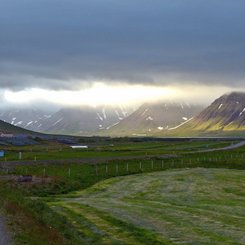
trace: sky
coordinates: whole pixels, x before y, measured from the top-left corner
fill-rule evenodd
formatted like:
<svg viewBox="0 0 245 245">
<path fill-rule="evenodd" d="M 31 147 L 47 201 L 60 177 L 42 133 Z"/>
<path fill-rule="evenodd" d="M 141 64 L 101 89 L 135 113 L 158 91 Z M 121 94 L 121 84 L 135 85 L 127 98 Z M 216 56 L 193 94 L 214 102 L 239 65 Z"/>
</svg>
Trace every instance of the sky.
<svg viewBox="0 0 245 245">
<path fill-rule="evenodd" d="M 143 102 L 148 100 L 165 99 L 180 100 L 195 103 L 209 103 L 214 99 L 226 92 L 244 90 L 245 86 L 245 0 L 139 0 L 23 0 L 0 0 L 0 99 L 2 105 L 15 104 L 53 103 L 61 106 L 87 104 L 95 105 L 102 104 L 114 104 Z"/>
</svg>

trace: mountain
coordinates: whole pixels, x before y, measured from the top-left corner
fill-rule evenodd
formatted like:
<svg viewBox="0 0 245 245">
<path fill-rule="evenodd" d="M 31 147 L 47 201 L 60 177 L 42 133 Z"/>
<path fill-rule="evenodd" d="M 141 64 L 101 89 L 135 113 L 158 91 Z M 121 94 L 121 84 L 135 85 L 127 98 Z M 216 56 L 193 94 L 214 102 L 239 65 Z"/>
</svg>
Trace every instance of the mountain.
<svg viewBox="0 0 245 245">
<path fill-rule="evenodd" d="M 1 120 L 0 121 L 0 137 L 4 137 L 10 135 L 31 135 L 35 134 L 34 132 L 18 127 L 10 124 Z"/>
<path fill-rule="evenodd" d="M 170 133 L 176 136 L 202 136 L 233 135 L 233 136 L 242 134 L 245 135 L 245 93 L 239 92 L 232 92 L 234 93 L 226 94 L 217 99 L 209 106 L 187 123 L 174 130 Z"/>
<path fill-rule="evenodd" d="M 2 120 L 11 124 L 15 126 L 17 126 L 30 130 L 39 131 L 40 126 L 41 122 L 50 117 L 51 115 L 41 110 L 37 109 L 30 109 L 28 108 L 24 109 L 16 108 L 12 108 L 7 110 L 2 110 L 0 113 L 0 120 Z"/>
<path fill-rule="evenodd" d="M 160 102 L 156 103 L 146 103 L 141 106 L 134 112 L 129 116 L 121 121 L 116 125 L 112 127 L 108 130 L 102 133 L 114 136 L 140 136 L 153 135 L 161 133 L 167 131 L 172 128 L 176 127 L 181 124 L 185 123 L 202 110 L 202 106 L 195 106 L 184 103 L 165 103 Z"/>
<path fill-rule="evenodd" d="M 97 106 L 99 107 L 82 106 L 84 107 L 66 108 L 61 109 L 49 117 L 39 121 L 38 131 L 41 132 L 59 134 L 82 135 L 89 135 L 98 134 L 98 132 L 104 129 L 108 129 L 119 122 L 132 113 L 134 109 L 130 107 L 114 106 Z"/>
</svg>

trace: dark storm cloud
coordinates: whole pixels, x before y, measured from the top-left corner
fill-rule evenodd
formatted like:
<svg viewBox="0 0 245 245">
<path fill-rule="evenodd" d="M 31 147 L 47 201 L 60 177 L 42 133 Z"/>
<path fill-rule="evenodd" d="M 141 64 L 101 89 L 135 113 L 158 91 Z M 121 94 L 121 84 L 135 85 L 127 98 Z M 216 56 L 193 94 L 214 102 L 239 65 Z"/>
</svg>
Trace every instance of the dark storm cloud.
<svg viewBox="0 0 245 245">
<path fill-rule="evenodd" d="M 195 82 L 211 84 L 222 84 L 238 86 L 243 85 L 245 76 L 245 14 L 245 1 L 233 0 L 135 0 L 125 0 L 121 1 L 111 0 L 11 0 L 0 0 L 0 86 L 16 89 L 33 86 L 53 88 L 76 88 L 78 82 L 70 82 L 74 80 L 92 80 L 103 79 L 113 81 L 121 80 L 133 83 L 165 83 L 173 78 L 181 83 L 187 82 Z"/>
</svg>

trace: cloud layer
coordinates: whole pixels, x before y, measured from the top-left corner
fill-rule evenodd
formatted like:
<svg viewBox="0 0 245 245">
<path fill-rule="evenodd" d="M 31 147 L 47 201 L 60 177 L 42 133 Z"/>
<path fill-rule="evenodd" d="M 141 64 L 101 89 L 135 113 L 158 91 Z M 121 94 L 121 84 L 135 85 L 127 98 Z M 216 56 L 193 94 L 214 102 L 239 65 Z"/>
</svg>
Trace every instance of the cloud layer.
<svg viewBox="0 0 245 245">
<path fill-rule="evenodd" d="M 124 82 L 136 84 L 154 84 L 158 85 L 185 84 L 198 83 L 196 84 L 245 87 L 245 34 L 244 30 L 245 20 L 245 2 L 241 0 L 156 0 L 152 1 L 144 0 L 125 0 L 121 1 L 107 0 L 10 0 L 2 0 L 0 10 L 0 87 L 19 90 L 30 87 L 38 87 L 50 89 L 75 89 L 90 85 L 94 81 L 105 81 L 109 83 Z"/>
</svg>

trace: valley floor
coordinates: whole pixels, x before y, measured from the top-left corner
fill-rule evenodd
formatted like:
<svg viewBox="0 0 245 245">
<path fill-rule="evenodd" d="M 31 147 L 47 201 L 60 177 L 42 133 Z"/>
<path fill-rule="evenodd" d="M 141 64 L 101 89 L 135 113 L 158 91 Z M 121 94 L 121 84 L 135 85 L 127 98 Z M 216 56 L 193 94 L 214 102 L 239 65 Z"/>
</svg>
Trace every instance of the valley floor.
<svg viewBox="0 0 245 245">
<path fill-rule="evenodd" d="M 171 170 L 113 178 L 99 182 L 90 188 L 67 195 L 62 195 L 48 203 L 53 210 L 67 217 L 70 222 L 81 232 L 81 242 L 85 244 L 213 244 L 245 244 L 245 198 L 244 194 L 245 184 L 245 170 L 210 169 L 198 168 L 194 169 Z"/>
</svg>

